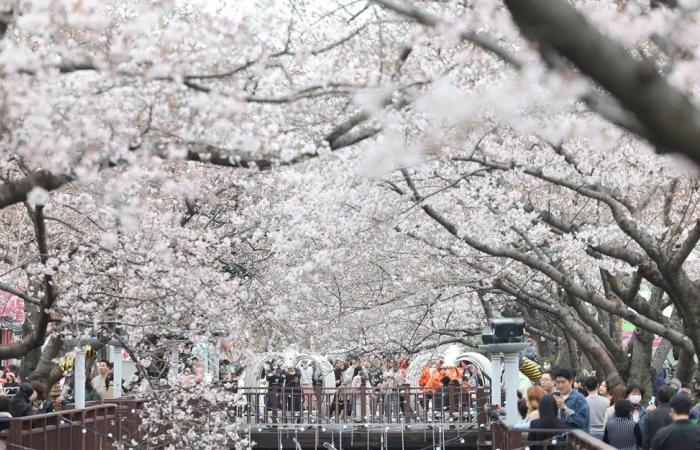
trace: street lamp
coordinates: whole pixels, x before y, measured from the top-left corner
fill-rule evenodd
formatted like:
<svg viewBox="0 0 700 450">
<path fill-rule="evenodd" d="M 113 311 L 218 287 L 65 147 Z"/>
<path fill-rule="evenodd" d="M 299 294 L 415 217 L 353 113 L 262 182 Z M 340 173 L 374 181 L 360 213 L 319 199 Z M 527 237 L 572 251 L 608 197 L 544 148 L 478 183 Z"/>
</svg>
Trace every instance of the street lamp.
<svg viewBox="0 0 700 450">
<path fill-rule="evenodd" d="M 521 318 L 500 318 L 489 320 L 489 326 L 482 331 L 482 343 L 480 349 L 490 354 L 492 379 L 491 388 L 493 405 L 501 405 L 501 357 L 503 356 L 505 367 L 506 413 L 506 423 L 511 426 L 518 421 L 517 400 L 518 374 L 518 361 L 520 352 L 528 346 L 524 341 L 525 320 Z"/>
</svg>

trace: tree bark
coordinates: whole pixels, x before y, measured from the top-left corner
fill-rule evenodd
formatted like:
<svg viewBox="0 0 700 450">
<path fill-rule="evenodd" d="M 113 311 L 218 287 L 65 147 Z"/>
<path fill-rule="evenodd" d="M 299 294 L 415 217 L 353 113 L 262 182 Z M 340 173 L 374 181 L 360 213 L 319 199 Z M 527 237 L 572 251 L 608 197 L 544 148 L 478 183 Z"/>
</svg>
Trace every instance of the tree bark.
<svg viewBox="0 0 700 450">
<path fill-rule="evenodd" d="M 675 376 L 683 383 L 690 383 L 693 377 L 695 370 L 694 354 L 681 349 L 677 364 Z"/>
<path fill-rule="evenodd" d="M 652 346 L 653 336 L 651 333 L 641 330 L 636 330 L 633 338 L 632 349 L 632 353 L 628 383 L 636 383 L 644 387 L 647 393 L 652 393 L 651 374 L 650 370 L 652 355 Z"/>
</svg>

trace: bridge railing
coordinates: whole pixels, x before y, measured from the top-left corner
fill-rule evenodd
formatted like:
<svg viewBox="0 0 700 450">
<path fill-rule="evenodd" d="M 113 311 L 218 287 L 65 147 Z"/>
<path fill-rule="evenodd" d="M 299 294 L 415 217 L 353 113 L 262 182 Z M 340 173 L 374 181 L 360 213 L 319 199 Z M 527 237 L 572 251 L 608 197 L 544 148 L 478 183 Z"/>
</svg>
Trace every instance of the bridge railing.
<svg viewBox="0 0 700 450">
<path fill-rule="evenodd" d="M 86 407 L 80 410 L 67 410 L 45 414 L 35 415 L 11 419 L 5 442 L 7 449 L 95 450 L 102 450 L 113 449 L 117 431 L 117 424 L 118 418 L 117 405 L 112 403 L 106 403 Z"/>
<path fill-rule="evenodd" d="M 317 387 L 307 391 L 298 387 L 273 386 L 266 388 L 238 388 L 237 392 L 246 399 L 245 406 L 238 407 L 236 414 L 247 424 L 268 423 L 342 423 L 351 422 L 374 423 L 408 423 L 412 421 L 429 422 L 460 422 L 477 423 L 477 416 L 489 399 L 489 389 L 480 388 L 471 390 L 462 389 L 458 386 L 451 386 L 437 390 L 428 390 L 411 387 L 407 385 L 394 389 L 377 389 L 365 387 L 355 388 L 336 388 L 330 389 Z"/>
<path fill-rule="evenodd" d="M 615 450 L 613 447 L 595 438 L 581 430 L 559 429 L 529 429 L 523 430 L 510 427 L 499 421 L 490 423 L 492 450 L 513 450 L 536 446 L 544 450 Z M 538 441 L 528 441 L 528 432 L 534 432 L 545 436 L 545 439 Z"/>
</svg>

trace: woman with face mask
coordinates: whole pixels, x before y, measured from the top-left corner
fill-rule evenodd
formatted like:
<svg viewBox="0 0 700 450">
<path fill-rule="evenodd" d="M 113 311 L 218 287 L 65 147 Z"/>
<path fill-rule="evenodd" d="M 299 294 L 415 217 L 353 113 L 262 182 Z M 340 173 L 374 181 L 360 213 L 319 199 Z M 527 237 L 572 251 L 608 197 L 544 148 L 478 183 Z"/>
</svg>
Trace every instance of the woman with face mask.
<svg viewBox="0 0 700 450">
<path fill-rule="evenodd" d="M 632 411 L 631 416 L 634 422 L 639 424 L 642 428 L 646 417 L 646 408 L 643 406 L 642 401 L 645 391 L 643 387 L 637 384 L 630 384 L 627 388 L 626 393 L 627 399 L 632 403 L 633 407 Z"/>
</svg>

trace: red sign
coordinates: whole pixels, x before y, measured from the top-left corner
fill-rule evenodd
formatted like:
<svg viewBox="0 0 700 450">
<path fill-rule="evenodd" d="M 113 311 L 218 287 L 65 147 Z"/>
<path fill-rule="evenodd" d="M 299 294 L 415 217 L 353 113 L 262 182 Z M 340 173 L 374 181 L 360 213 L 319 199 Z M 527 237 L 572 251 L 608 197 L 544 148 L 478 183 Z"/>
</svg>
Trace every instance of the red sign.
<svg viewBox="0 0 700 450">
<path fill-rule="evenodd" d="M 25 318 L 24 307 L 24 301 L 20 298 L 14 295 L 4 291 L 0 291 L 0 317 L 10 317 L 15 321 L 19 323 L 23 323 Z"/>
</svg>

